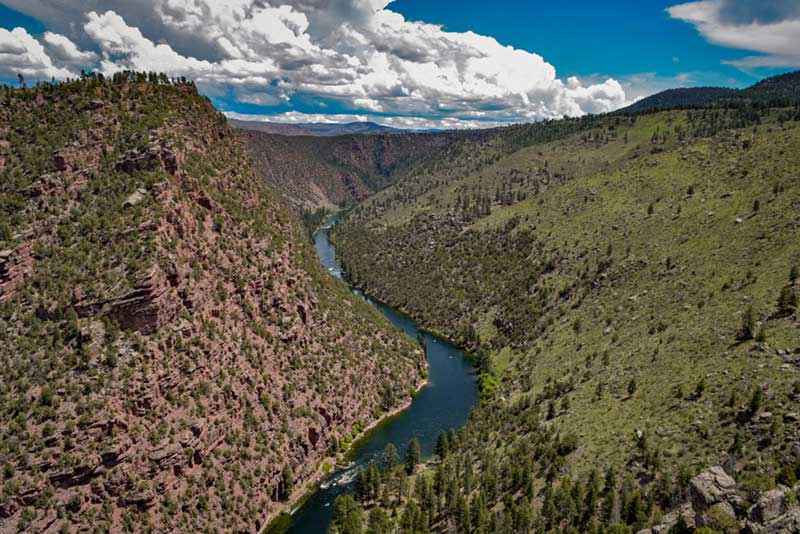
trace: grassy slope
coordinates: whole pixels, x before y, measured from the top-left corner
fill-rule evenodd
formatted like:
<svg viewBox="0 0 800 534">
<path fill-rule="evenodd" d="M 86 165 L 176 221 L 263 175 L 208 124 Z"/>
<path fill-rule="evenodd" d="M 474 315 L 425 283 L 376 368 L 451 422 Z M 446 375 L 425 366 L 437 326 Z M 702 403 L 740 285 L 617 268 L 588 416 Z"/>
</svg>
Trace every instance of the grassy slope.
<svg viewBox="0 0 800 534">
<path fill-rule="evenodd" d="M 767 111 L 757 128 L 714 127 L 715 135 L 692 136 L 713 122 L 709 116 L 674 111 L 637 117 L 633 125 L 609 116 L 599 126 L 549 143 L 532 145 L 505 156 L 490 142 L 434 169 L 423 169 L 367 202 L 343 223 L 334 236 L 356 281 L 389 302 L 400 305 L 433 327 L 457 336 L 471 326 L 481 335 L 479 344 L 490 349 L 500 384 L 467 430 L 467 454 L 478 455 L 487 437 L 499 430 L 497 453 L 504 458 L 529 413 L 544 415 L 552 399 L 558 416 L 542 425 L 578 434 L 580 447 L 570 455 L 566 472 L 585 474 L 590 467 L 614 465 L 621 472 L 663 480 L 687 465 L 691 470 L 724 461 L 739 427 L 746 443 L 740 457 L 740 478 L 772 472 L 793 459 L 794 423 L 783 424 L 781 415 L 792 410 L 797 367 L 775 351 L 800 349 L 800 333 L 795 317 L 775 316 L 779 292 L 787 285 L 790 266 L 800 263 L 798 208 L 800 204 L 800 124 L 776 124 L 777 111 Z M 743 313 L 751 303 L 763 323 L 767 342 L 735 341 Z M 773 416 L 758 422 L 742 413 L 755 388 L 764 390 L 764 406 Z M 658 450 L 661 466 L 653 470 L 636 446 L 635 429 L 646 433 L 648 455 Z M 491 215 L 475 214 L 472 199 L 481 195 L 492 197 Z M 504 206 L 494 201 L 498 189 L 515 192 Z M 699 399 L 688 400 L 700 381 L 706 387 Z M 638 385 L 633 396 L 626 391 L 632 378 Z M 470 197 L 467 210 L 454 207 Z M 518 250 L 523 239 L 529 252 Z"/>
</svg>

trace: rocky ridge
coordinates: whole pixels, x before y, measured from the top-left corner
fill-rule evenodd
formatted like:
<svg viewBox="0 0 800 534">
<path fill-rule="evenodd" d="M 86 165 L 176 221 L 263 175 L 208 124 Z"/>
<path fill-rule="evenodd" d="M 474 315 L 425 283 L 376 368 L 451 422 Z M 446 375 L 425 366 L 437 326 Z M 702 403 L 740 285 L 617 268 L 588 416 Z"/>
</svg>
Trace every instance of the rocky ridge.
<svg viewBox="0 0 800 534">
<path fill-rule="evenodd" d="M 346 445 L 359 428 L 405 402 L 420 380 L 425 358 L 415 345 L 389 328 L 379 315 L 321 269 L 293 217 L 253 171 L 239 138 L 193 85 L 124 72 L 111 80 L 93 79 L 25 90 L 0 90 L 2 178 L 0 189 L 0 316 L 2 384 L 0 532 L 70 532 L 93 528 L 115 531 L 257 531 L 284 506 L 282 502 L 313 477 L 322 461 Z"/>
<path fill-rule="evenodd" d="M 450 150 L 453 144 L 463 140 L 477 141 L 490 138 L 497 134 L 497 130 L 431 133 L 378 133 L 367 135 L 343 135 L 332 137 L 286 136 L 243 129 L 238 131 L 248 148 L 257 170 L 272 188 L 280 193 L 297 212 L 322 208 L 330 210 L 351 205 L 392 184 L 408 169 L 421 160 L 431 158 L 440 152 Z"/>
</svg>

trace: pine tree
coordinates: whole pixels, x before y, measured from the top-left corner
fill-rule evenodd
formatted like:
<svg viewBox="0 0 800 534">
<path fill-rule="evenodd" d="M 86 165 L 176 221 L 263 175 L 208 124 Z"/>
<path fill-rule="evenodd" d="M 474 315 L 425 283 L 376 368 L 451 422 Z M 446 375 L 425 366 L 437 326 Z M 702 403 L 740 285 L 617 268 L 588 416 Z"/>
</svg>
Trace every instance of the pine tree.
<svg viewBox="0 0 800 534">
<path fill-rule="evenodd" d="M 334 503 L 334 511 L 332 520 L 332 524 L 337 534 L 362 534 L 363 530 L 363 510 L 351 495 L 337 497 Z"/>
<path fill-rule="evenodd" d="M 409 442 L 406 453 L 405 464 L 406 473 L 409 475 L 413 474 L 416 467 L 420 462 L 421 458 L 421 451 L 419 442 L 415 436 Z"/>
<path fill-rule="evenodd" d="M 440 432 L 437 437 L 437 440 L 435 446 L 435 453 L 439 458 L 442 462 L 446 458 L 449 451 L 449 444 L 447 436 L 444 432 Z"/>
<path fill-rule="evenodd" d="M 280 493 L 281 499 L 285 500 L 289 498 L 293 491 L 293 475 L 291 466 L 287 464 L 288 465 L 284 465 L 281 476 L 281 480 Z"/>
<path fill-rule="evenodd" d="M 368 527 L 366 533 L 369 534 L 391 534 L 392 530 L 389 518 L 385 511 L 379 507 L 375 507 L 370 510 L 368 521 Z"/>
<path fill-rule="evenodd" d="M 369 492 L 369 486 L 366 473 L 363 468 L 359 468 L 355 478 L 355 497 L 359 502 L 363 503 L 367 500 Z"/>
<path fill-rule="evenodd" d="M 742 324 L 739 332 L 737 336 L 740 341 L 753 339 L 755 334 L 756 320 L 756 315 L 753 306 L 751 305 L 746 309 L 742 319 Z"/>
<path fill-rule="evenodd" d="M 399 464 L 400 460 L 396 447 L 392 443 L 388 443 L 384 449 L 381 455 L 381 467 L 384 472 L 390 472 L 393 468 Z"/>
<path fill-rule="evenodd" d="M 367 481 L 369 497 L 371 499 L 377 499 L 379 494 L 381 483 L 381 475 L 374 462 L 370 462 L 367 472 Z"/>
</svg>

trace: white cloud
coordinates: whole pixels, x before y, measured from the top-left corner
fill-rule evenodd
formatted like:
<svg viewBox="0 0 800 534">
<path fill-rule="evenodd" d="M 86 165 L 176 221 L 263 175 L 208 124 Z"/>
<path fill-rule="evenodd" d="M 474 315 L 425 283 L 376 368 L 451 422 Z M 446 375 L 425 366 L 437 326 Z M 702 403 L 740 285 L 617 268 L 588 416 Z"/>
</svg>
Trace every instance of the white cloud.
<svg viewBox="0 0 800 534">
<path fill-rule="evenodd" d="M 742 68 L 755 67 L 800 67 L 800 3 L 793 0 L 786 2 L 779 1 L 723 0 L 702 0 L 677 5 L 667 9 L 671 17 L 693 24 L 704 38 L 715 44 L 738 49 L 757 52 L 761 55 L 725 62 Z"/>
<path fill-rule="evenodd" d="M 448 117 L 439 119 L 430 119 L 418 117 L 396 116 L 379 116 L 363 114 L 317 114 L 292 111 L 273 115 L 248 114 L 233 112 L 223 112 L 228 118 L 246 121 L 297 124 L 319 123 L 334 124 L 343 124 L 355 122 L 373 122 L 381 125 L 401 129 L 430 130 L 481 129 L 507 125 L 510 123 L 503 121 L 492 121 L 468 120 Z"/>
<path fill-rule="evenodd" d="M 391 0 L 138 0 L 87 0 L 80 9 L 72 0 L 3 0 L 12 7 L 42 20 L 49 28 L 71 38 L 47 39 L 53 55 L 69 58 L 81 53 L 77 47 L 94 47 L 101 57 L 99 68 L 107 72 L 125 68 L 161 71 L 194 79 L 209 94 L 231 94 L 243 103 L 268 106 L 281 102 L 301 101 L 319 106 L 335 100 L 336 108 L 395 116 L 424 117 L 428 120 L 460 124 L 489 120 L 506 123 L 610 111 L 628 103 L 623 86 L 612 78 L 585 85 L 575 78 L 565 84 L 557 77 L 555 67 L 537 54 L 503 45 L 493 38 L 469 32 L 449 32 L 437 25 L 410 21 L 388 8 Z"/>
<path fill-rule="evenodd" d="M 0 78 L 10 79 L 14 78 L 19 74 L 31 78 L 48 79 L 52 77 L 63 78 L 71 75 L 70 71 L 55 65 L 43 46 L 23 28 L 16 28 L 11 31 L 0 28 Z"/>
<path fill-rule="evenodd" d="M 157 45 L 143 36 L 139 29 L 127 25 L 121 17 L 112 11 L 100 15 L 94 12 L 88 13 L 88 22 L 84 27 L 86 32 L 101 48 L 103 55 L 102 69 L 107 72 L 123 69 L 131 69 L 143 71 L 162 71 L 177 75 L 188 75 L 201 76 L 212 69 L 212 63 L 182 56 L 165 43 Z"/>
<path fill-rule="evenodd" d="M 77 45 L 65 36 L 51 32 L 45 32 L 42 38 L 45 42 L 50 57 L 61 63 L 82 66 L 90 65 L 97 61 L 98 57 L 94 52 L 88 51 L 82 51 L 78 49 Z"/>
</svg>

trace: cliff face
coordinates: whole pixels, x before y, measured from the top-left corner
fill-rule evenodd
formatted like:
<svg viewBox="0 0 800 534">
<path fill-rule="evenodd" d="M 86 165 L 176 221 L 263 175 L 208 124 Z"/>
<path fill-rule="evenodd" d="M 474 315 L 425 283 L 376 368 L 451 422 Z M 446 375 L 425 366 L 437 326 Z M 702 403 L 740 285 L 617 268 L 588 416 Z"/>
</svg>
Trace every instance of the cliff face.
<svg viewBox="0 0 800 534">
<path fill-rule="evenodd" d="M 143 82 L 134 76 L 119 76 L 113 82 L 92 80 L 0 93 L 0 319 L 0 391 L 1 532 L 96 528 L 168 531 L 257 531 L 281 506 L 279 502 L 312 478 L 320 462 L 360 425 L 401 404 L 419 381 L 425 358 L 413 344 L 389 328 L 379 315 L 321 269 L 294 220 L 254 172 L 238 136 L 192 85 Z"/>
<path fill-rule="evenodd" d="M 402 133 L 392 134 L 346 135 L 334 137 L 319 137 L 285 136 L 250 130 L 238 130 L 248 148 L 257 170 L 272 188 L 282 194 L 296 211 L 323 207 L 329 209 L 353 204 L 394 183 L 402 173 L 420 161 L 450 150 L 454 143 L 465 140 L 480 141 L 497 135 L 498 130 L 433 133 Z"/>
</svg>

